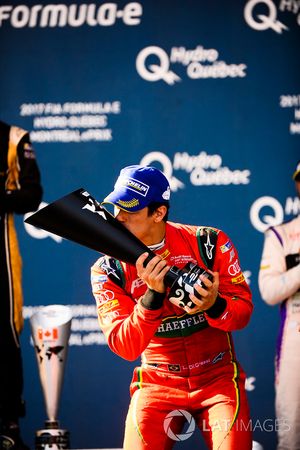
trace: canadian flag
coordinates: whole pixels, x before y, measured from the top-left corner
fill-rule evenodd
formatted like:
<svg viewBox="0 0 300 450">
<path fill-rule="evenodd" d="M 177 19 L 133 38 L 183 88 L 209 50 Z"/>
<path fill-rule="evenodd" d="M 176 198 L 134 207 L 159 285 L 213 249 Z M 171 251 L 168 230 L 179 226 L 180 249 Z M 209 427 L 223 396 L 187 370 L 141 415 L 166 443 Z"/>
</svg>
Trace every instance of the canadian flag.
<svg viewBox="0 0 300 450">
<path fill-rule="evenodd" d="M 37 334 L 38 340 L 43 341 L 48 341 L 57 340 L 58 338 L 58 329 L 56 328 L 50 328 L 44 329 L 40 327 L 37 330 Z"/>
</svg>

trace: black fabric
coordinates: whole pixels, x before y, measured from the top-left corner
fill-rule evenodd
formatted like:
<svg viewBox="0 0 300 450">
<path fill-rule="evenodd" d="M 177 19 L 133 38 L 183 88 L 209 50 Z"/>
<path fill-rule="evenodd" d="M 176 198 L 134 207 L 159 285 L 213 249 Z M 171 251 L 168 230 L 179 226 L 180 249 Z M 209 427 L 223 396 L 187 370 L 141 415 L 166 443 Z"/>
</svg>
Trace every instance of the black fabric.
<svg viewBox="0 0 300 450">
<path fill-rule="evenodd" d="M 116 284 L 121 287 L 124 288 L 124 277 L 122 267 L 119 261 L 114 258 L 105 255 L 101 258 L 99 262 L 99 266 L 102 270 L 106 272 L 107 276 Z"/>
<path fill-rule="evenodd" d="M 208 269 L 213 270 L 214 261 L 216 252 L 216 248 L 218 235 L 213 229 L 207 228 L 202 228 L 200 232 L 199 241 L 200 251 L 201 255 L 205 262 Z"/>
<path fill-rule="evenodd" d="M 163 304 L 164 299 L 166 295 L 165 293 L 160 293 L 148 288 L 141 301 L 141 302 L 144 307 L 145 308 L 149 310 L 156 310 L 161 308 Z"/>
<path fill-rule="evenodd" d="M 227 306 L 227 300 L 219 296 L 217 296 L 217 298 L 214 304 L 208 309 L 204 311 L 210 318 L 215 319 L 219 317 L 225 310 Z"/>
<path fill-rule="evenodd" d="M 16 306 L 14 303 L 13 288 L 16 276 L 11 263 L 9 245 L 10 233 L 7 225 L 8 213 L 23 213 L 31 211 L 37 208 L 42 198 L 42 188 L 40 184 L 40 174 L 29 139 L 30 134 L 26 133 L 19 143 L 17 149 L 20 189 L 8 193 L 5 188 L 7 178 L 8 164 L 7 159 L 9 144 L 9 138 L 10 126 L 0 121 L 0 298 L 0 421 L 17 423 L 18 418 L 24 416 L 25 412 L 24 402 L 22 398 L 23 384 L 23 377 L 22 360 L 18 334 L 13 319 Z"/>
<path fill-rule="evenodd" d="M 285 260 L 286 258 L 286 262 L 287 268 L 288 270 L 296 266 L 300 263 L 300 254 L 298 253 L 294 254 L 290 254 L 286 255 Z"/>
<path fill-rule="evenodd" d="M 8 270 L 10 270 L 10 261 L 6 259 L 4 231 L 5 233 L 4 220 L 4 216 L 0 216 L 0 291 L 1 295 L 0 308 L 0 396 L 0 417 L 9 420 L 15 420 L 21 415 L 22 405 L 22 395 L 23 385 L 22 364 L 21 355 L 18 338 L 13 325 L 10 320 L 13 306 L 10 302 L 9 285 L 9 279 Z"/>
<path fill-rule="evenodd" d="M 18 160 L 20 168 L 19 179 L 20 188 L 12 191 L 5 191 L 5 186 L 7 170 L 8 169 L 7 164 L 8 140 L 10 127 L 0 121 L 0 151 L 1 155 L 0 160 L 0 213 L 11 212 L 19 214 L 23 214 L 30 211 L 35 211 L 38 207 L 42 199 L 43 191 L 41 185 L 41 181 L 40 172 L 35 159 L 30 157 L 25 157 L 24 145 L 28 145 L 31 146 L 30 142 L 29 133 L 23 136 L 18 145 L 17 150 Z M 32 156 L 34 156 L 34 152 L 32 150 Z"/>
</svg>

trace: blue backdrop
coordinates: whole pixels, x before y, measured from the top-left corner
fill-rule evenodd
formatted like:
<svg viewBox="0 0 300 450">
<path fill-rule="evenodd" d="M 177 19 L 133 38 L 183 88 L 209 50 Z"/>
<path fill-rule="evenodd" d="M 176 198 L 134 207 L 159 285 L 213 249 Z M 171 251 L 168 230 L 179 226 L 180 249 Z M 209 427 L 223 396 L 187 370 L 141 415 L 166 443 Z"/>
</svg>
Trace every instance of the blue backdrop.
<svg viewBox="0 0 300 450">
<path fill-rule="evenodd" d="M 45 203 L 49 203 L 82 186 L 100 200 L 111 190 L 121 167 L 138 163 L 155 165 L 166 173 L 172 184 L 171 220 L 218 227 L 228 233 L 238 248 L 244 273 L 252 289 L 255 308 L 250 325 L 234 335 L 238 355 L 247 373 L 247 387 L 251 405 L 255 439 L 267 450 L 275 448 L 276 438 L 274 412 L 273 363 L 279 310 L 264 305 L 258 292 L 257 277 L 263 241 L 263 231 L 271 224 L 286 220 L 299 213 L 300 208 L 291 177 L 299 156 L 300 130 L 300 87 L 299 64 L 300 10 L 299 2 L 284 0 L 208 0 L 185 0 L 96 2 L 48 3 L 43 0 L 38 3 L 10 1 L 0 7 L 1 83 L 1 119 L 30 130 L 42 175 Z M 30 340 L 29 318 L 41 305 L 58 304 L 71 305 L 73 313 L 72 331 L 59 412 L 60 423 L 70 430 L 72 448 L 88 448 L 121 447 L 129 393 L 128 388 L 134 363 L 128 363 L 110 352 L 98 327 L 89 278 L 91 265 L 98 256 L 95 252 L 23 224 L 23 217 L 18 217 L 17 224 L 24 265 L 23 273 L 25 326 L 22 339 L 27 415 L 21 422 L 24 438 L 33 446 L 35 430 L 44 427 L 45 411 L 34 352 Z M 198 432 L 188 440 L 176 444 L 176 448 L 192 449 L 201 438 Z"/>
</svg>

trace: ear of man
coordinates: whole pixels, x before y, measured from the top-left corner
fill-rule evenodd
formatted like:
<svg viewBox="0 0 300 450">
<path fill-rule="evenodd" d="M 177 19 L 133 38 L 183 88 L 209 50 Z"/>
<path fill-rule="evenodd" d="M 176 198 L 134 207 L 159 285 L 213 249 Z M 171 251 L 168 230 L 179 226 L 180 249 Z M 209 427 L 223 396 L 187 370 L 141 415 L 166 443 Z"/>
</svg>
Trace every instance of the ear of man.
<svg viewBox="0 0 300 450">
<path fill-rule="evenodd" d="M 157 208 L 156 208 L 152 214 L 153 218 L 154 216 L 154 221 L 157 223 L 162 222 L 167 212 L 167 207 L 164 205 L 162 205 Z"/>
</svg>

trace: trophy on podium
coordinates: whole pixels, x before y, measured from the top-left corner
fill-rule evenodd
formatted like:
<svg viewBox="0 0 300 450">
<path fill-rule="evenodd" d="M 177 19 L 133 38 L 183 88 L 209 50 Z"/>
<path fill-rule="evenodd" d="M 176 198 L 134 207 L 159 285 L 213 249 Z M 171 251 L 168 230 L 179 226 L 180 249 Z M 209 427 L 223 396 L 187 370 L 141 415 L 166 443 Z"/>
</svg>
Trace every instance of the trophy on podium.
<svg viewBox="0 0 300 450">
<path fill-rule="evenodd" d="M 61 305 L 50 305 L 42 308 L 30 317 L 31 331 L 38 364 L 39 375 L 45 403 L 47 418 L 45 422 L 45 428 L 37 431 L 35 439 L 35 446 L 36 450 L 54 450 L 69 449 L 70 445 L 69 432 L 64 429 L 60 429 L 59 422 L 57 418 L 60 396 L 64 373 L 65 364 L 70 333 L 72 317 L 71 308 Z"/>
</svg>

